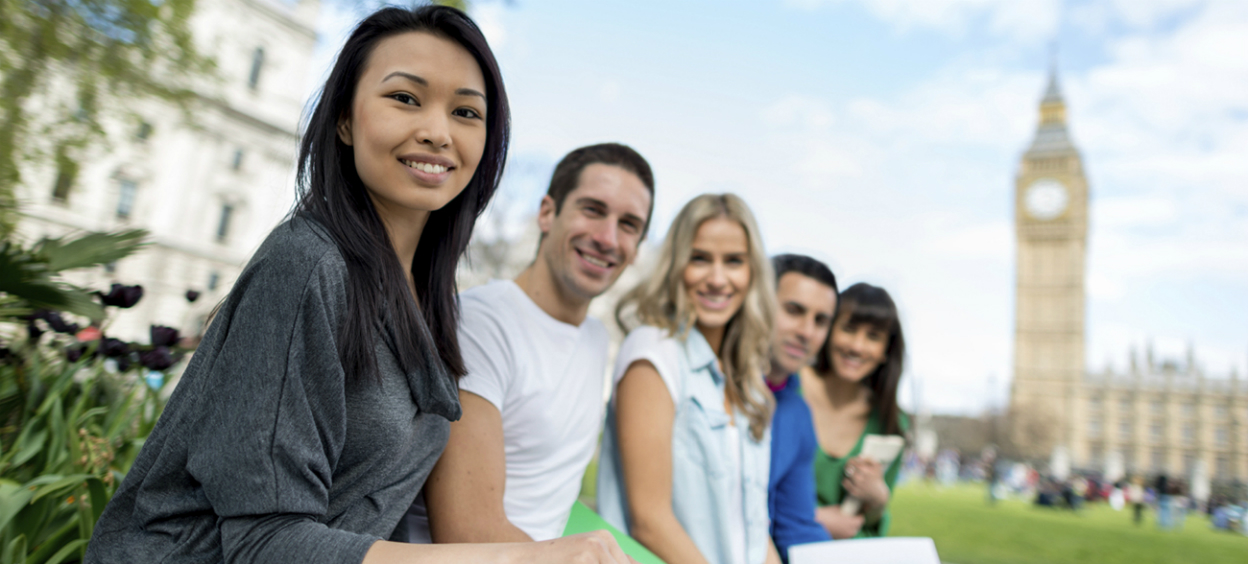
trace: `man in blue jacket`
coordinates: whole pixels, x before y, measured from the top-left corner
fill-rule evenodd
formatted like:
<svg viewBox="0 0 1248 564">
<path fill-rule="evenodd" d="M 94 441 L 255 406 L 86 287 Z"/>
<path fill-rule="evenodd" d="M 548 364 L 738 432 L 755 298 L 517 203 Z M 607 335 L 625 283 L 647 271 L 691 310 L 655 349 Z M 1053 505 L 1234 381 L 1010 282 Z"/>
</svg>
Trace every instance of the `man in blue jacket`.
<svg viewBox="0 0 1248 564">
<path fill-rule="evenodd" d="M 826 340 L 836 310 L 838 291 L 835 276 L 825 264 L 808 256 L 787 254 L 774 257 L 773 262 L 777 283 L 777 302 L 779 306 L 772 343 L 771 368 L 766 380 L 777 400 L 772 425 L 772 454 L 768 495 L 772 538 L 783 560 L 788 563 L 788 547 L 799 544 L 831 540 L 827 532 L 815 519 L 816 500 L 814 470 L 814 456 L 818 447 L 811 412 L 801 394 L 798 371 L 812 362 Z"/>
</svg>

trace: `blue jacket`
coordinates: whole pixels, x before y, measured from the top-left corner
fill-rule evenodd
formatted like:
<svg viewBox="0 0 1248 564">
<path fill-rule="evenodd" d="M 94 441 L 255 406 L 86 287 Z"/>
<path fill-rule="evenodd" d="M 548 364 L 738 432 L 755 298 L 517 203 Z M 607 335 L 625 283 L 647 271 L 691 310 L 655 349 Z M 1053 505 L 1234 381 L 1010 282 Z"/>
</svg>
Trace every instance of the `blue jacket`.
<svg viewBox="0 0 1248 564">
<path fill-rule="evenodd" d="M 831 540 L 826 530 L 814 519 L 817 501 L 814 468 L 815 453 L 818 447 L 811 411 L 801 395 L 800 378 L 791 374 L 784 388 L 775 392 L 776 406 L 772 422 L 770 476 L 768 487 L 768 508 L 771 522 L 770 534 L 784 562 L 788 563 L 788 550 L 792 545 Z"/>
</svg>

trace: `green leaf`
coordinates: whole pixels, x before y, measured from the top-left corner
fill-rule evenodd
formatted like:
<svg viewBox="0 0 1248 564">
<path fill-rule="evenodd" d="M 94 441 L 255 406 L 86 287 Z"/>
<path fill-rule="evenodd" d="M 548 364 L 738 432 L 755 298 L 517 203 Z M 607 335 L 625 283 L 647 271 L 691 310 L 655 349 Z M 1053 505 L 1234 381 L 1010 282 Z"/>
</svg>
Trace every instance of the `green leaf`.
<svg viewBox="0 0 1248 564">
<path fill-rule="evenodd" d="M 69 302 L 68 292 L 51 281 L 47 274 L 4 253 L 0 253 L 0 291 L 16 297 L 36 307 L 46 307 L 52 309 L 60 309 Z"/>
<path fill-rule="evenodd" d="M 101 415 L 107 415 L 110 411 L 110 406 L 102 406 L 89 409 L 84 412 L 76 418 L 75 423 L 76 427 L 85 427 L 86 425 L 91 419 Z"/>
<path fill-rule="evenodd" d="M 65 546 L 73 546 L 75 549 L 74 543 L 82 539 L 80 538 L 72 541 L 67 545 L 61 545 L 79 529 L 79 524 L 76 519 L 65 524 L 58 530 L 40 543 L 36 551 L 26 559 L 26 563 L 32 564 L 50 562 L 49 556 L 55 552 L 58 556 L 65 548 Z"/>
<path fill-rule="evenodd" d="M 46 442 L 48 435 L 47 429 L 40 429 L 31 436 L 27 437 L 25 431 L 18 441 L 19 448 L 10 463 L 14 467 L 22 465 L 31 459 L 40 452 Z M 22 437 L 26 437 L 24 441 Z"/>
<path fill-rule="evenodd" d="M 4 552 L 3 561 L 6 564 L 24 563 L 26 559 L 27 555 L 26 539 L 25 535 L 19 535 L 9 543 Z"/>
<path fill-rule="evenodd" d="M 89 539 L 77 539 L 67 544 L 59 551 L 49 559 L 47 560 L 45 564 L 58 564 L 62 562 L 72 554 L 72 553 L 88 543 Z M 36 564 L 32 561 L 28 561 L 28 564 Z"/>
<path fill-rule="evenodd" d="M 0 531 L 4 531 L 14 516 L 27 506 L 35 492 L 11 480 L 0 480 Z"/>
<path fill-rule="evenodd" d="M 89 474 L 76 474 L 61 478 L 37 489 L 31 501 L 33 503 L 38 501 L 46 496 L 71 490 L 93 477 Z"/>
<path fill-rule="evenodd" d="M 33 309 L 43 308 L 69 312 L 97 319 L 102 317 L 102 307 L 93 301 L 89 293 L 52 279 L 52 274 L 48 269 L 46 263 L 15 245 L 5 242 L 0 248 L 0 293 L 9 295 L 4 310 Z"/>
<path fill-rule="evenodd" d="M 144 241 L 148 234 L 145 230 L 136 229 L 109 233 L 88 233 L 67 241 L 65 238 L 44 239 L 35 247 L 34 252 L 46 259 L 48 270 L 55 273 L 65 270 L 94 266 L 116 261 L 130 255 L 145 245 Z"/>
<path fill-rule="evenodd" d="M 92 478 L 87 482 L 92 513 L 92 523 L 98 522 L 99 519 L 110 498 L 102 481 L 97 478 Z"/>
</svg>

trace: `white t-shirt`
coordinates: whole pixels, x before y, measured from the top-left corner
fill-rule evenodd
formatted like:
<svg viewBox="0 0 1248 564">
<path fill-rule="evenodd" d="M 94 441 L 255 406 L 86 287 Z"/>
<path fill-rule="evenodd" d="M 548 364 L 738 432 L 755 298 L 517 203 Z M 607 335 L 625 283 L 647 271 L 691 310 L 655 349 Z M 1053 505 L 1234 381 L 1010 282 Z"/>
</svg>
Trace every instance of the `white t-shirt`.
<svg viewBox="0 0 1248 564">
<path fill-rule="evenodd" d="M 556 320 L 535 304 L 516 283 L 506 279 L 471 289 L 460 294 L 459 342 L 468 374 L 458 382 L 461 390 L 480 396 L 498 408 L 502 417 L 506 463 L 504 508 L 509 521 L 537 541 L 561 537 L 581 486 L 583 474 L 594 453 L 603 421 L 603 381 L 609 337 L 602 323 L 589 317 L 578 327 Z M 410 541 L 429 541 L 422 494 L 408 515 Z"/>
</svg>

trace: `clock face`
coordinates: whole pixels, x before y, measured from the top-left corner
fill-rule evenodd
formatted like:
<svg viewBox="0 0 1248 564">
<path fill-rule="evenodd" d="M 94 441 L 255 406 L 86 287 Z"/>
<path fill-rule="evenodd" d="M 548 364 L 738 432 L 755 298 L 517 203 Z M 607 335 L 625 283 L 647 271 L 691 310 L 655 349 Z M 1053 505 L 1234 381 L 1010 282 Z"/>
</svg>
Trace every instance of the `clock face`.
<svg viewBox="0 0 1248 564">
<path fill-rule="evenodd" d="M 1043 178 L 1034 182 L 1026 189 L 1024 203 L 1028 214 L 1034 218 L 1041 220 L 1051 220 L 1061 215 L 1066 209 L 1069 202 L 1069 195 L 1064 185 L 1055 179 Z"/>
</svg>

